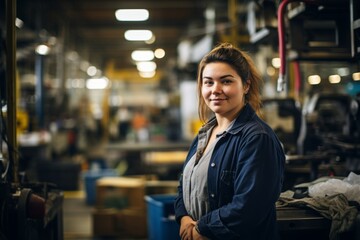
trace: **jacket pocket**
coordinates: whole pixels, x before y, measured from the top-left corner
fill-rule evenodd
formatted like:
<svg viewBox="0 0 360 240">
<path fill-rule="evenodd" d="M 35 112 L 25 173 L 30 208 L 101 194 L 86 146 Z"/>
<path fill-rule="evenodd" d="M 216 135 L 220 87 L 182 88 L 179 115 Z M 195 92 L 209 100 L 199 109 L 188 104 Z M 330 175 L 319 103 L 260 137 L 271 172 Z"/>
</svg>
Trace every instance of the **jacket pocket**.
<svg viewBox="0 0 360 240">
<path fill-rule="evenodd" d="M 234 178 L 235 172 L 233 171 L 229 171 L 226 170 L 222 171 L 220 179 L 220 204 L 222 205 L 231 202 L 232 198 L 234 194 Z"/>
</svg>

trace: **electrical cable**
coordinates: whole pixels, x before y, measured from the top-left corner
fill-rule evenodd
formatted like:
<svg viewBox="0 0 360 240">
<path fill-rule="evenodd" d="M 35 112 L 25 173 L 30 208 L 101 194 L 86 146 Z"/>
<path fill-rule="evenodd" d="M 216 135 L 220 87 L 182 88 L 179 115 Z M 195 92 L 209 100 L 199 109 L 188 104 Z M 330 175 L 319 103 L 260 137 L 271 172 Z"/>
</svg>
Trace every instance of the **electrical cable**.
<svg viewBox="0 0 360 240">
<path fill-rule="evenodd" d="M 319 1 L 313 0 L 284 0 L 279 4 L 277 13 L 278 21 L 278 33 L 279 51 L 279 55 L 281 64 L 280 66 L 279 73 L 279 77 L 277 83 L 277 91 L 281 92 L 285 90 L 286 84 L 286 77 L 285 79 L 286 71 L 286 46 L 285 46 L 284 17 L 286 7 L 289 3 L 296 2 L 312 3 L 316 3 Z"/>
<path fill-rule="evenodd" d="M 1 173 L 1 179 L 5 179 L 8 173 L 11 164 L 11 159 L 14 159 L 13 155 L 21 156 L 20 152 L 11 145 L 8 140 L 7 135 L 8 129 L 7 131 L 7 126 L 3 112 L 3 107 L 7 107 L 8 104 L 5 100 L 5 103 L 0 102 L 0 153 L 2 154 L 4 149 L 3 148 L 3 142 L 6 144 L 8 153 L 8 159 L 4 172 Z M 1 59 L 1 64 L 0 66 L 2 71 L 6 71 L 4 68 L 5 64 L 2 63 L 6 61 L 2 59 L 6 56 L 7 52 L 7 48 L 6 41 L 5 42 L 1 35 L 1 43 L 0 47 Z M 0 93 L 0 101 L 5 97 L 1 95 L 1 90 Z"/>
</svg>

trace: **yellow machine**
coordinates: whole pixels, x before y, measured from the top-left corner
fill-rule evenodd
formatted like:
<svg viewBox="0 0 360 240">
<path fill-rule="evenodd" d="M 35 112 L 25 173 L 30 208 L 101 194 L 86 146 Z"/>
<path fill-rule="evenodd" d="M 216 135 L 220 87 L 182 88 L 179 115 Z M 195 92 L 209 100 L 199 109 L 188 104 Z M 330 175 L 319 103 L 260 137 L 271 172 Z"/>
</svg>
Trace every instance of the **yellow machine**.
<svg viewBox="0 0 360 240">
<path fill-rule="evenodd" d="M 16 129 L 17 135 L 21 134 L 27 131 L 28 130 L 29 122 L 29 117 L 26 111 L 22 110 L 23 109 L 18 109 L 17 112 L 17 120 Z"/>
</svg>

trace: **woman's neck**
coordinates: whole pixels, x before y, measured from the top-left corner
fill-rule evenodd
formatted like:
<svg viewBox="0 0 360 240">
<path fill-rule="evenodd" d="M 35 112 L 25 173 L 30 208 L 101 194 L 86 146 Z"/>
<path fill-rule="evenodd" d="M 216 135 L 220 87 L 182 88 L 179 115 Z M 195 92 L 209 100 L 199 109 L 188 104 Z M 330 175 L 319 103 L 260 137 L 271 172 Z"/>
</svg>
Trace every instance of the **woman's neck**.
<svg viewBox="0 0 360 240">
<path fill-rule="evenodd" d="M 215 117 L 216 115 L 217 124 L 217 128 L 222 130 L 225 131 L 233 120 L 237 117 L 243 108 L 241 108 L 240 111 L 238 111 L 232 114 L 230 114 L 227 116 L 216 114 Z"/>
</svg>

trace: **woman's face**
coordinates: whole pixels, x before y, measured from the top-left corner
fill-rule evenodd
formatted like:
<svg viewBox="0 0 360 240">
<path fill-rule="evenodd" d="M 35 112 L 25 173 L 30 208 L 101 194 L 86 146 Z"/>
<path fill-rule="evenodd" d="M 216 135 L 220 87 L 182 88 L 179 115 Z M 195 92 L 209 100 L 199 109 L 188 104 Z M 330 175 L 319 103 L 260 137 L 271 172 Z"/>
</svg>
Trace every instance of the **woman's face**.
<svg viewBox="0 0 360 240">
<path fill-rule="evenodd" d="M 248 86 L 244 86 L 241 78 L 236 72 L 229 64 L 221 62 L 214 62 L 206 65 L 203 70 L 202 77 L 202 96 L 204 100 L 207 105 L 216 115 L 224 117 L 228 117 L 232 118 L 236 116 L 239 111 L 241 110 L 245 103 L 245 94 L 248 90 Z"/>
</svg>

